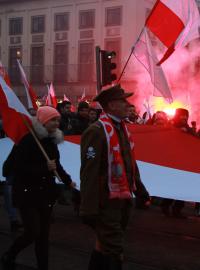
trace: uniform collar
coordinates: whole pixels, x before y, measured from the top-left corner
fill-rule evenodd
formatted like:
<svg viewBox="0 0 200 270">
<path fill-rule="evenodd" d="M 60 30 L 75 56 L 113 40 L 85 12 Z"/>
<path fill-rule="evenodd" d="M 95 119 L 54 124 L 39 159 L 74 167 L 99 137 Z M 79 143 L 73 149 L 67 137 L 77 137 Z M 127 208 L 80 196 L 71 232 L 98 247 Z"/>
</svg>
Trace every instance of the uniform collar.
<svg viewBox="0 0 200 270">
<path fill-rule="evenodd" d="M 118 123 L 121 123 L 123 121 L 121 119 L 113 115 L 108 113 L 107 115 L 113 120 Z"/>
</svg>

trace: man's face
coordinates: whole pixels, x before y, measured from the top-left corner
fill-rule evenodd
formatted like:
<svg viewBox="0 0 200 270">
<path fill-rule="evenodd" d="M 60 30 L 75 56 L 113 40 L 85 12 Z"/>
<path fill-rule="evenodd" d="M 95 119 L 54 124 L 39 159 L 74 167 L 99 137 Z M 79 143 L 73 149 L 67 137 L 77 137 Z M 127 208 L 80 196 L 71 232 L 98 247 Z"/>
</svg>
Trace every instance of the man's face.
<svg viewBox="0 0 200 270">
<path fill-rule="evenodd" d="M 94 121 L 97 119 L 97 112 L 96 112 L 93 110 L 90 111 L 88 117 L 89 115 L 89 120 L 93 122 Z"/>
<path fill-rule="evenodd" d="M 67 114 L 71 113 L 71 104 L 66 104 L 64 107 L 64 112 Z"/>
<path fill-rule="evenodd" d="M 130 118 L 135 118 L 137 113 L 136 112 L 135 107 L 133 106 L 129 106 L 127 111 L 128 113 L 127 117 L 128 116 Z"/>
<path fill-rule="evenodd" d="M 84 118 L 88 118 L 88 113 L 89 109 L 87 108 L 83 108 L 79 110 L 79 115 Z"/>
<path fill-rule="evenodd" d="M 121 99 L 117 100 L 114 100 L 110 101 L 108 105 L 109 113 L 110 113 L 115 116 L 121 119 L 123 119 L 127 117 L 128 113 L 129 104 L 127 100 L 125 99 Z"/>
</svg>

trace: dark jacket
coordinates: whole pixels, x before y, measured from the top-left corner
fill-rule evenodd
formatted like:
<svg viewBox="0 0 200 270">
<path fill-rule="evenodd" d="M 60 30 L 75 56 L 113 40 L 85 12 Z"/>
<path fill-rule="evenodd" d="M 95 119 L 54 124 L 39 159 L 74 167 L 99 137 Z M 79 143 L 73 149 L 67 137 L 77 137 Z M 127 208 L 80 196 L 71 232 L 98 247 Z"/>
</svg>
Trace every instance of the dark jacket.
<svg viewBox="0 0 200 270">
<path fill-rule="evenodd" d="M 13 168 L 14 172 L 13 191 L 13 196 L 14 204 L 17 206 L 29 205 L 45 203 L 52 204 L 54 203 L 58 195 L 58 189 L 53 172 L 48 171 L 47 162 L 43 154 L 31 134 L 27 134 L 29 135 L 24 136 L 17 146 L 14 156 Z M 45 136 L 39 140 L 51 160 L 56 160 L 57 171 L 61 179 L 65 184 L 69 186 L 71 182 L 71 177 L 65 171 L 60 163 L 59 159 L 60 159 L 58 148 L 54 138 Z"/>
</svg>

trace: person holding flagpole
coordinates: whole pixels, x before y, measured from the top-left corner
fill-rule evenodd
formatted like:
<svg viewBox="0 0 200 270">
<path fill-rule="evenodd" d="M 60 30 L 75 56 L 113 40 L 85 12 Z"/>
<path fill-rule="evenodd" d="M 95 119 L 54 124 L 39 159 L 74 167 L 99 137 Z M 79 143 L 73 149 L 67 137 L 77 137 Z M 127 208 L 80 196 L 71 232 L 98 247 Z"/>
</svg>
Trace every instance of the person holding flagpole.
<svg viewBox="0 0 200 270">
<path fill-rule="evenodd" d="M 51 215 L 53 207 L 58 195 L 58 188 L 55 181 L 55 172 L 64 183 L 71 189 L 75 185 L 72 181 L 70 175 L 66 173 L 59 161 L 59 153 L 57 144 L 63 141 L 63 133 L 57 128 L 59 127 L 60 115 L 56 109 L 48 106 L 44 106 L 39 108 L 35 117 L 32 121 L 32 131 L 37 138 L 41 146 L 44 150 L 49 158 L 48 161 L 45 157 L 31 132 L 25 135 L 16 146 L 14 158 L 12 166 L 14 172 L 13 179 L 13 203 L 19 210 L 24 227 L 24 231 L 22 235 L 17 238 L 8 250 L 1 256 L 1 262 L 4 270 L 11 270 L 15 269 L 15 261 L 18 254 L 26 247 L 33 243 L 35 244 L 35 252 L 37 260 L 38 270 L 48 270 L 48 244 L 50 224 Z"/>
</svg>

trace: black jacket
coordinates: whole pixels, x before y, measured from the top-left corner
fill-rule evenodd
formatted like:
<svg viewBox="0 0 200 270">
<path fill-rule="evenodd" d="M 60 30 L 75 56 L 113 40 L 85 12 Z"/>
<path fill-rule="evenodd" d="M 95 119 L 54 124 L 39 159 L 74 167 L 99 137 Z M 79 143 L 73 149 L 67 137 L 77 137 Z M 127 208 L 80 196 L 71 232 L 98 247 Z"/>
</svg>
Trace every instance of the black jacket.
<svg viewBox="0 0 200 270">
<path fill-rule="evenodd" d="M 58 195 L 58 189 L 53 172 L 50 172 L 48 169 L 46 160 L 31 134 L 28 134 L 23 138 L 17 146 L 14 156 L 13 168 L 14 172 L 13 191 L 13 198 L 15 206 L 23 206 L 24 204 L 28 205 L 45 203 L 52 204 L 54 203 Z M 42 145 L 50 159 L 56 159 L 57 171 L 60 177 L 65 184 L 69 186 L 71 182 L 71 177 L 65 171 L 61 165 L 59 159 L 60 158 L 58 149 L 57 145 L 52 138 L 47 137 L 40 140 L 41 145 Z"/>
</svg>

